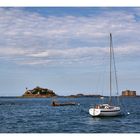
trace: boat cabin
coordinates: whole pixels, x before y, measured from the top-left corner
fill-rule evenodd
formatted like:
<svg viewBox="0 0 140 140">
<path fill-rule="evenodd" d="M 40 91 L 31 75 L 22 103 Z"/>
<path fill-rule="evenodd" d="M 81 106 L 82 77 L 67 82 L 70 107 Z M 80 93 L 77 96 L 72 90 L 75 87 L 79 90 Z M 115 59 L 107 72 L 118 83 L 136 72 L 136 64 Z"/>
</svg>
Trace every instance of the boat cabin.
<svg viewBox="0 0 140 140">
<path fill-rule="evenodd" d="M 113 109 L 115 107 L 108 105 L 110 104 L 102 104 L 100 105 L 96 105 L 95 108 L 98 109 Z"/>
</svg>

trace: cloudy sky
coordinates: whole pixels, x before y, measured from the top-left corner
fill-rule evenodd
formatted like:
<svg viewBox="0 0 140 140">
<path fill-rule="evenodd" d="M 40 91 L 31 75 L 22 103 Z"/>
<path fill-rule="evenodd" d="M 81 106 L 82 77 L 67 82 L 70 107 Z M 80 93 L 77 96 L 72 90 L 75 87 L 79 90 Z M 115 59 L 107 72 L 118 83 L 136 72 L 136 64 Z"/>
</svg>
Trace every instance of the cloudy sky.
<svg viewBox="0 0 140 140">
<path fill-rule="evenodd" d="M 95 7 L 87 8 L 59 8 L 44 8 L 0 8 L 0 96 L 13 96 L 22 95 L 26 87 L 31 89 L 37 86 L 45 87 L 53 90 L 60 95 L 65 95 L 81 93 L 91 94 L 94 93 L 102 93 L 108 95 L 109 85 L 109 33 L 112 33 L 113 37 L 113 43 L 115 54 L 117 71 L 119 86 L 119 92 L 126 89 L 136 90 L 139 95 L 140 93 L 140 85 L 139 87 L 140 79 L 140 8 L 93 8 Z"/>
</svg>

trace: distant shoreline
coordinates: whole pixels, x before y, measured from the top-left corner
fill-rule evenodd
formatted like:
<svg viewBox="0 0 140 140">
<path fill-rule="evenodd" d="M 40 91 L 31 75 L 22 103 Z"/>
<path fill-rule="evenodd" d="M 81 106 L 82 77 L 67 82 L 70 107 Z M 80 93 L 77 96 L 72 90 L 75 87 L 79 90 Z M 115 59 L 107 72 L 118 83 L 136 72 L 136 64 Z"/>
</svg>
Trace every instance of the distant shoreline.
<svg viewBox="0 0 140 140">
<path fill-rule="evenodd" d="M 0 96 L 0 98 L 76 98 L 89 97 L 96 97 L 94 98 L 100 97 L 98 98 L 103 97 L 110 97 L 108 96 L 94 95 L 87 95 L 89 94 L 81 96 L 73 95 L 64 95 L 60 96 L 62 95 L 59 96 L 59 95 L 51 97 L 45 97 L 41 96 L 37 97 L 33 96 L 28 97 L 24 96 L 25 97 L 21 96 Z M 140 97 L 140 95 L 132 96 L 124 96 L 120 95 L 119 97 L 125 97 L 123 98 L 128 97 L 132 98 L 139 97 Z M 113 96 L 111 97 L 115 97 L 117 96 Z"/>
<path fill-rule="evenodd" d="M 105 97 L 109 97 L 109 95 L 107 96 L 106 94 L 105 96 L 95 93 L 82 93 L 67 95 L 60 95 L 56 94 L 53 90 L 47 88 L 43 88 L 38 86 L 32 89 L 30 89 L 26 88 L 26 90 L 23 95 L 19 96 L 0 96 L 0 98 L 75 98 L 90 97 L 100 98 Z M 137 96 L 136 91 L 126 90 L 124 91 L 122 91 L 122 95 L 119 95 L 119 97 L 140 97 L 140 95 L 138 95 Z M 113 96 L 111 97 L 115 97 L 117 96 Z"/>
</svg>

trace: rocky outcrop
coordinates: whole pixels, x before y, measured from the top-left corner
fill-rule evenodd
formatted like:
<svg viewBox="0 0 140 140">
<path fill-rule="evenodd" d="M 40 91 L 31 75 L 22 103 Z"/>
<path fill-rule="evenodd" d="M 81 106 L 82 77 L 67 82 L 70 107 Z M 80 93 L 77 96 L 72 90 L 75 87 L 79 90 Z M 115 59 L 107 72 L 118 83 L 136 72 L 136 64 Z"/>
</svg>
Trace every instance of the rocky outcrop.
<svg viewBox="0 0 140 140">
<path fill-rule="evenodd" d="M 91 94 L 87 95 L 83 94 L 77 94 L 75 95 L 70 95 L 66 97 L 70 98 L 74 98 L 85 97 L 101 97 L 101 95 Z"/>
<path fill-rule="evenodd" d="M 25 93 L 24 93 L 22 97 L 53 97 L 57 96 L 54 91 L 46 88 L 37 87 L 31 90 L 27 90 L 27 88 Z"/>
</svg>

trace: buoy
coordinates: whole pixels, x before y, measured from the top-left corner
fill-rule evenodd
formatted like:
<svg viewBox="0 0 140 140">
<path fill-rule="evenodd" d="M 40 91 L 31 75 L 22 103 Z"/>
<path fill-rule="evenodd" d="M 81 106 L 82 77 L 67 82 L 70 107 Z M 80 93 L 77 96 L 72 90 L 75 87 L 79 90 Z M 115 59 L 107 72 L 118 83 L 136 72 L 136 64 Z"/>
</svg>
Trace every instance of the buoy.
<svg viewBox="0 0 140 140">
<path fill-rule="evenodd" d="M 131 113 L 127 112 L 128 115 Z"/>
</svg>

